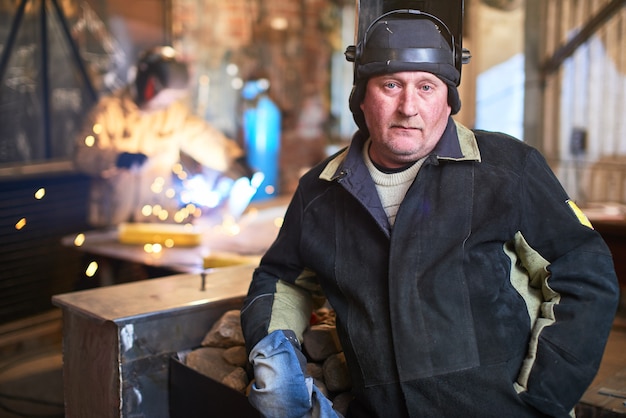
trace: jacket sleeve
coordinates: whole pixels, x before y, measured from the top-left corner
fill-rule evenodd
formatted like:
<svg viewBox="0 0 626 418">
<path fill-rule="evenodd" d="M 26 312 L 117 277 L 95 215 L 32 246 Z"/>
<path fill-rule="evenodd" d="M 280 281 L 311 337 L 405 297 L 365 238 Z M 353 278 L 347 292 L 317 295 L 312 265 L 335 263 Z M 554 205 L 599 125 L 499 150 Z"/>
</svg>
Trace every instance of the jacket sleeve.
<svg viewBox="0 0 626 418">
<path fill-rule="evenodd" d="M 533 327 L 526 358 L 516 385 L 523 401 L 551 416 L 567 416 L 594 378 L 599 366 L 617 307 L 619 289 L 610 251 L 599 234 L 591 226 L 567 195 L 541 155 L 534 150 L 528 157 L 522 177 L 520 195 L 521 219 L 516 248 L 518 252 L 525 252 L 528 264 L 529 276 L 543 282 L 535 284 L 543 298 L 538 309 L 538 318 L 531 318 Z"/>
<path fill-rule="evenodd" d="M 125 128 L 125 119 L 122 109 L 121 101 L 116 97 L 103 97 L 90 112 L 78 137 L 75 145 L 73 158 L 75 166 L 79 171 L 92 176 L 106 176 L 116 171 L 115 163 L 120 152 L 117 146 Z"/>
<path fill-rule="evenodd" d="M 314 300 L 323 298 L 315 274 L 302 264 L 299 249 L 303 211 L 300 189 L 297 189 L 288 207 L 283 224 L 276 239 L 261 260 L 259 267 L 255 270 L 250 287 L 241 312 L 241 321 L 248 354 L 256 343 L 275 330 L 288 330 L 293 331 L 301 343 L 304 330 L 308 327 Z"/>
<path fill-rule="evenodd" d="M 202 119 L 189 113 L 186 109 L 179 107 L 177 111 L 186 113 L 185 123 L 179 128 L 184 131 L 180 133 L 181 141 L 180 145 L 182 151 L 189 155 L 201 164 L 211 169 L 223 172 L 229 170 L 236 160 L 244 155 L 243 151 L 238 144 L 234 140 L 227 137 L 220 131 Z"/>
</svg>

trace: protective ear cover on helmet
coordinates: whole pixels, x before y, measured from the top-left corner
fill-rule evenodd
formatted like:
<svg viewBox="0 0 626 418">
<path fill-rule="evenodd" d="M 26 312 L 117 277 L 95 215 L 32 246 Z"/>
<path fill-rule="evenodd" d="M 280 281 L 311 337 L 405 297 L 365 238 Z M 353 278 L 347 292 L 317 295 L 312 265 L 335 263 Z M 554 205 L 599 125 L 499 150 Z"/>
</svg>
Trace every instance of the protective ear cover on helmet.
<svg viewBox="0 0 626 418">
<path fill-rule="evenodd" d="M 137 69 L 135 78 L 136 96 L 137 104 L 141 106 L 155 97 L 163 88 L 183 90 L 188 88 L 189 76 L 187 65 L 183 62 L 179 60 L 174 49 L 168 46 L 159 46 L 145 51 L 140 57 L 137 63 Z"/>
</svg>

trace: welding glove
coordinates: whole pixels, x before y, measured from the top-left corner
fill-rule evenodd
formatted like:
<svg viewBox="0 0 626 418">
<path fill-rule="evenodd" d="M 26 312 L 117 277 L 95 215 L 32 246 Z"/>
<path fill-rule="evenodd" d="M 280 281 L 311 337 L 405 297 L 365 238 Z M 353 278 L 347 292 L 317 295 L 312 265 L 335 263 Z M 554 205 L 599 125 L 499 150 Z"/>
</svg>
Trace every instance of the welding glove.
<svg viewBox="0 0 626 418">
<path fill-rule="evenodd" d="M 231 169 L 237 175 L 233 176 L 237 178 L 241 177 L 245 177 L 251 180 L 254 174 L 255 174 L 255 170 L 250 166 L 245 155 L 234 160 Z"/>
<path fill-rule="evenodd" d="M 115 165 L 119 168 L 123 168 L 128 169 L 134 166 L 138 167 L 144 164 L 147 158 L 146 154 L 140 153 L 132 153 L 124 152 L 119 154 Z"/>
<path fill-rule="evenodd" d="M 332 409 L 332 404 L 313 383 L 313 378 L 305 375 L 306 359 L 300 349 L 300 345 L 294 333 L 288 330 L 277 330 L 268 335 L 255 345 L 250 354 L 249 359 L 253 366 L 255 379 L 248 398 L 251 404 L 266 418 L 341 418 L 341 415 Z"/>
</svg>

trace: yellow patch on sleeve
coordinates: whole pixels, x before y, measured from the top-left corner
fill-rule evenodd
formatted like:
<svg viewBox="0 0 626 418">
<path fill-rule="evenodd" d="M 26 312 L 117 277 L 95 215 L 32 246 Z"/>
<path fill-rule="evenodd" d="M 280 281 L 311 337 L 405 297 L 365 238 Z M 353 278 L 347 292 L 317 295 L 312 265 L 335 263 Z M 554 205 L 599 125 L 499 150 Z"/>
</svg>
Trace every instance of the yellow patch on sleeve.
<svg viewBox="0 0 626 418">
<path fill-rule="evenodd" d="M 588 218 L 584 213 L 576 204 L 576 203 L 571 200 L 567 200 L 567 202 L 566 202 L 572 210 L 578 219 L 580 223 L 592 229 L 594 229 L 591 223 Z"/>
</svg>

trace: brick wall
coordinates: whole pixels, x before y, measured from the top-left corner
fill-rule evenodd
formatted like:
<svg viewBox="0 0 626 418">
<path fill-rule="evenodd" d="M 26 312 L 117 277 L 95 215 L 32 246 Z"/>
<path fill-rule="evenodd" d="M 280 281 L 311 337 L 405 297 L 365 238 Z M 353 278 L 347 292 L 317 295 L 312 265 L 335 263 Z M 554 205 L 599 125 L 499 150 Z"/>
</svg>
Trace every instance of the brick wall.
<svg viewBox="0 0 626 418">
<path fill-rule="evenodd" d="M 327 134 L 329 107 L 329 77 L 332 49 L 329 39 L 332 31 L 341 29 L 334 12 L 337 5 L 330 0 L 233 0 L 226 2 L 215 0 L 184 0 L 175 2 L 173 13 L 173 32 L 174 46 L 185 53 L 194 64 L 196 73 L 208 74 L 219 81 L 210 88 L 213 105 L 209 104 L 208 120 L 221 118 L 216 112 L 228 113 L 224 117 L 238 118 L 237 108 L 225 109 L 237 91 L 225 85 L 232 80 L 219 71 L 228 64 L 235 64 L 239 71 L 237 76 L 244 80 L 257 74 L 265 74 L 271 81 L 270 95 L 282 111 L 281 160 L 281 193 L 289 193 L 294 190 L 297 180 L 304 170 L 322 160 L 328 139 Z M 217 94 L 221 100 L 214 99 Z"/>
</svg>

